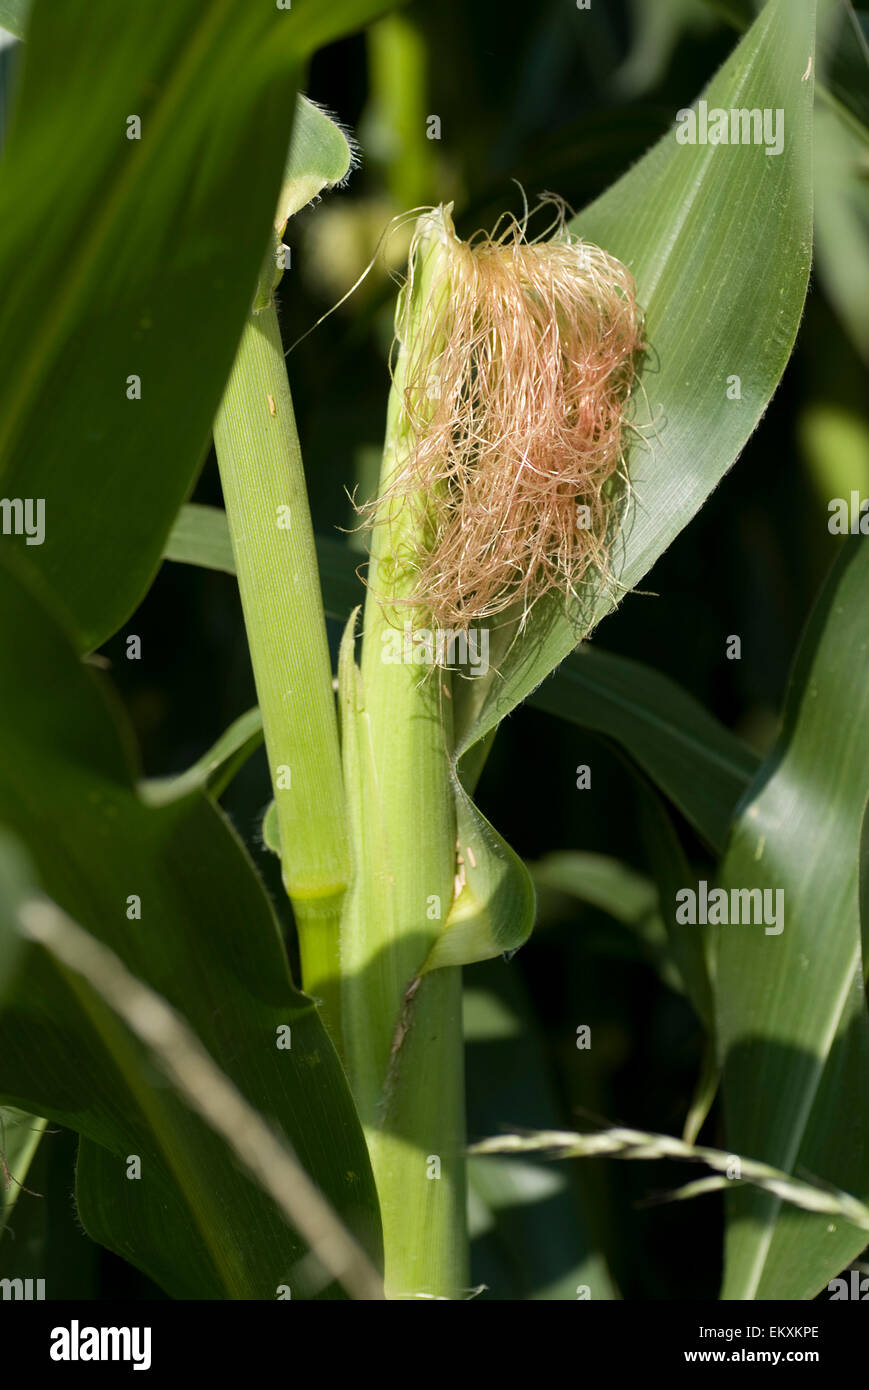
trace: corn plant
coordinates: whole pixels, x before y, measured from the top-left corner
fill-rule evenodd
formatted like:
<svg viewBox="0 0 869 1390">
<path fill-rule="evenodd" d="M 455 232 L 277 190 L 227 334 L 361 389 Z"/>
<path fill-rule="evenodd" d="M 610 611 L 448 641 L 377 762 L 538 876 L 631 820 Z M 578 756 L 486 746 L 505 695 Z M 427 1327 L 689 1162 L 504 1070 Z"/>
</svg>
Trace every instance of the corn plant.
<svg viewBox="0 0 869 1390">
<path fill-rule="evenodd" d="M 293 393 L 297 363 L 319 352 L 316 330 L 294 346 L 277 306 L 294 298 L 293 231 L 303 210 L 312 236 L 357 162 L 346 131 L 298 91 L 317 49 L 367 24 L 375 72 L 414 60 L 420 34 L 383 0 L 255 1 L 4 3 L 0 20 L 23 39 L 0 181 L 0 462 L 4 535 L 0 549 L 0 859 L 0 1109 L 7 1236 L 32 1201 L 29 1174 L 57 1125 L 77 1135 L 76 1208 L 87 1235 L 177 1299 L 465 1299 L 478 1292 L 469 1232 L 513 1205 L 536 1154 L 689 1160 L 710 1170 L 677 1197 L 727 1190 L 723 1298 L 813 1298 L 866 1245 L 869 1133 L 861 1095 L 869 1063 L 861 936 L 866 904 L 867 555 L 859 521 L 819 597 L 802 638 L 777 738 L 760 754 L 668 677 L 588 640 L 688 526 L 734 464 L 772 401 L 797 339 L 811 268 L 815 185 L 822 255 L 837 260 L 830 168 L 812 169 L 813 130 L 846 166 L 845 141 L 866 149 L 849 16 L 809 0 L 766 0 L 708 86 L 633 166 L 577 214 L 554 194 L 467 237 L 458 201 L 394 175 L 401 206 L 387 237 L 406 231 L 410 249 L 390 307 L 393 345 L 382 366 L 384 441 L 377 482 L 365 492 L 339 455 L 333 469 L 355 499 L 346 539 L 315 530 Z M 554 897 L 593 905 L 634 931 L 666 984 L 686 998 L 704 1047 L 678 1137 L 639 1126 L 581 1135 L 529 1111 L 492 1114 L 489 1124 L 541 1133 L 468 1135 L 464 1071 L 476 970 L 535 951 L 534 926 Z M 99 648 L 142 659 L 134 618 L 164 562 L 235 575 L 257 699 L 185 773 L 147 778 Z M 502 722 L 524 703 L 613 742 L 630 769 L 654 877 L 582 850 L 526 863 L 474 800 Z M 256 825 L 236 828 L 220 801 L 263 745 L 272 795 Z M 589 1249 L 543 1297 L 618 1297 L 606 1256 Z M 189 501 L 213 440 L 223 508 Z M 864 329 L 832 269 L 831 292 L 857 340 Z M 0 1230 L 0 1274 L 16 1277 L 16 1246 Z M 697 1144 L 720 1093 L 720 1143 Z M 261 842 L 280 868 L 272 893 Z"/>
</svg>

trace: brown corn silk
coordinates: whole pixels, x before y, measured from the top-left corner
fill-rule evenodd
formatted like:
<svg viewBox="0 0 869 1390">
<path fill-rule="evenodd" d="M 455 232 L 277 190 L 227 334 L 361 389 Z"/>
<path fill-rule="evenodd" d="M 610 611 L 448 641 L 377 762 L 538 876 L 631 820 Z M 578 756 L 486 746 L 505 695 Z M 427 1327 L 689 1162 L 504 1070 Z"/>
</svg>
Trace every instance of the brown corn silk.
<svg viewBox="0 0 869 1390">
<path fill-rule="evenodd" d="M 509 217 L 500 235 L 479 234 L 466 243 L 456 237 L 447 208 L 439 208 L 419 219 L 409 257 L 410 273 L 397 312 L 396 334 L 404 355 L 400 460 L 379 497 L 364 510 L 372 524 L 388 524 L 396 535 L 390 570 L 410 580 L 400 586 L 407 597 L 381 596 L 392 604 L 427 613 L 439 627 L 463 630 L 516 606 L 523 622 L 538 599 L 554 590 L 571 597 L 590 570 L 607 575 L 609 548 L 625 488 L 624 451 L 625 416 L 642 332 L 631 271 L 603 250 L 568 233 L 562 204 L 557 200 L 557 235 L 551 240 L 525 241 L 525 225 Z M 426 303 L 414 302 L 414 269 L 423 241 L 429 248 L 434 235 L 439 261 Z"/>
</svg>

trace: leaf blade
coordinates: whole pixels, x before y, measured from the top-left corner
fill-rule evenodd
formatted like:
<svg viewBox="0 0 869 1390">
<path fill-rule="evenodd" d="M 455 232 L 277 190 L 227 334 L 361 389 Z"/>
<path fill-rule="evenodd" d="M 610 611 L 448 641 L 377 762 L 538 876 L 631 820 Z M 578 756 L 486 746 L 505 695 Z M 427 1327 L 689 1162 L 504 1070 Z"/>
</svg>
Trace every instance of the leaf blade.
<svg viewBox="0 0 869 1390">
<path fill-rule="evenodd" d="M 859 540 L 844 551 L 810 619 L 792 677 L 781 739 L 763 768 L 736 827 L 720 878 L 725 891 L 756 886 L 783 894 L 783 930 L 721 928 L 716 991 L 728 1143 L 789 1172 L 807 1173 L 866 1199 L 869 1130 L 862 1101 L 869 1058 L 869 1022 L 866 1017 L 860 938 L 858 875 L 860 833 L 869 778 L 869 696 L 867 692 L 869 548 Z M 817 1218 L 780 1210 L 773 1197 L 734 1197 L 728 1233 L 724 1298 L 811 1298 L 861 1250 L 866 1238 L 848 1226 L 829 1227 Z"/>
<path fill-rule="evenodd" d="M 10 825 L 27 849 L 48 895 L 186 1019 L 212 1056 L 256 1110 L 274 1118 L 331 1203 L 367 1244 L 377 1246 L 377 1202 L 364 1138 L 337 1058 L 311 1001 L 294 988 L 272 910 L 244 849 L 215 805 L 199 791 L 160 807 L 149 807 L 136 795 L 129 734 L 63 633 L 26 587 L 0 568 L 0 724 L 10 751 L 0 772 L 0 820 Z M 186 1106 L 158 1085 L 141 1046 L 82 983 L 73 987 L 63 972 L 31 948 L 0 1016 L 0 1097 L 21 1108 L 45 1114 L 83 1135 L 77 1183 L 81 1216 L 89 1234 L 144 1270 L 175 1297 L 274 1297 L 278 1284 L 286 1283 L 304 1247 L 262 1193 L 240 1173 L 224 1147 Z M 52 767 L 52 796 L 35 800 L 27 789 Z M 127 1155 L 142 1158 L 143 1181 L 126 1179 Z M 291 1028 L 289 1049 L 278 1050 L 279 1029 Z M 138 899 L 140 916 L 129 917 L 130 895 Z"/>
<path fill-rule="evenodd" d="M 648 353 L 642 376 L 655 429 L 647 450 L 634 445 L 628 458 L 633 500 L 611 562 L 620 592 L 634 587 L 708 497 L 741 451 L 768 404 L 787 363 L 801 317 L 808 279 L 812 245 L 811 140 L 815 0 L 771 0 L 704 93 L 710 109 L 782 109 L 787 135 L 781 155 L 769 158 L 761 146 L 679 145 L 671 130 L 635 167 L 570 223 L 572 230 L 604 247 L 632 269 L 646 320 Z M 499 675 L 458 693 L 456 715 L 458 754 L 464 753 L 528 695 L 614 605 L 613 592 L 598 594 L 594 588 L 565 616 L 562 596 L 541 602 L 528 623 L 528 635 L 511 646 L 509 630 L 497 639 L 503 661 L 492 661 Z M 740 377 L 741 399 L 727 399 L 728 377 Z"/>
<path fill-rule="evenodd" d="M 15 110 L 0 175 L 0 258 L 7 290 L 0 305 L 0 473 L 5 494 L 42 499 L 46 515 L 42 542 L 22 550 L 26 559 L 62 597 L 87 649 L 117 630 L 151 584 L 171 522 L 189 492 L 207 448 L 211 425 L 270 239 L 293 120 L 298 73 L 314 46 L 381 11 L 383 0 L 339 0 L 325 12 L 308 0 L 298 0 L 290 14 L 271 6 L 181 0 L 169 7 L 133 0 L 121 10 L 109 0 L 73 0 L 61 6 L 37 4 L 31 13 Z"/>
</svg>

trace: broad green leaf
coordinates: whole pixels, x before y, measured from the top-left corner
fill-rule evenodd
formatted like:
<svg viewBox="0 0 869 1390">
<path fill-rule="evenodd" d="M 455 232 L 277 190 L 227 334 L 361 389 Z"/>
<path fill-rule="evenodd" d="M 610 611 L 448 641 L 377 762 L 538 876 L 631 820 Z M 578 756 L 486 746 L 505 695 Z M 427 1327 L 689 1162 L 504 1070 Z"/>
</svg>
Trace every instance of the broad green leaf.
<svg viewBox="0 0 869 1390">
<path fill-rule="evenodd" d="M 867 804 L 864 810 L 860 846 L 859 879 L 861 933 L 864 975 L 869 986 L 869 799 Z"/>
<path fill-rule="evenodd" d="M 458 781 L 454 779 L 460 870 L 462 881 L 443 928 L 422 968 L 422 974 L 451 965 L 466 965 L 514 952 L 528 939 L 534 923 L 535 903 L 533 883 L 521 860 L 478 810 Z"/>
<path fill-rule="evenodd" d="M 235 574 L 235 565 L 226 517 L 223 509 L 191 503 L 182 507 L 173 525 L 166 543 L 164 559 Z M 345 623 L 348 614 L 360 600 L 361 588 L 357 573 L 360 557 L 352 553 L 345 543 L 329 537 L 316 536 L 316 547 L 326 615 Z"/>
<path fill-rule="evenodd" d="M 285 165 L 276 221 L 283 228 L 287 220 L 318 195 L 326 187 L 336 185 L 346 177 L 352 162 L 352 149 L 345 133 L 322 109 L 305 97 L 299 97 L 297 104 L 289 154 Z M 33 0 L 0 0 L 0 25 L 19 39 L 24 38 L 27 18 Z"/>
<path fill-rule="evenodd" d="M 792 676 L 780 740 L 762 769 L 735 828 L 719 881 L 725 890 L 760 888 L 770 893 L 765 925 L 720 926 L 716 994 L 728 1145 L 791 1173 L 833 1184 L 864 1201 L 869 1193 L 869 1123 L 865 1102 L 869 1057 L 869 1033 L 863 984 L 858 879 L 861 828 L 869 783 L 869 544 L 859 537 L 847 546 L 810 618 Z M 863 1249 L 867 1236 L 850 1225 L 784 1209 L 770 1196 L 739 1194 L 732 1197 L 723 1298 L 809 1300 Z"/>
<path fill-rule="evenodd" d="M 150 805 L 162 805 L 181 798 L 198 789 L 208 792 L 214 799 L 218 799 L 240 768 L 263 741 L 262 721 L 259 709 L 255 707 L 236 719 L 209 750 L 194 764 L 183 773 L 175 776 L 147 780 L 140 785 L 140 793 Z"/>
<path fill-rule="evenodd" d="M 43 500 L 45 509 L 44 541 L 19 547 L 65 602 L 85 647 L 98 645 L 132 612 L 153 578 L 171 523 L 196 476 L 270 236 L 288 148 L 299 71 L 315 47 L 383 11 L 383 0 L 299 0 L 286 12 L 269 3 L 187 0 L 156 6 L 148 0 L 66 0 L 62 5 L 37 0 L 29 23 L 17 103 L 0 173 L 0 261 L 5 289 L 0 310 L 0 485 L 5 496 Z"/>
<path fill-rule="evenodd" d="M 29 12 L 31 5 L 31 0 L 0 0 L 0 27 L 20 39 L 24 37 Z"/>
<path fill-rule="evenodd" d="M 9 1220 L 46 1126 L 46 1120 L 16 1108 L 0 1106 L 0 1239 Z"/>
<path fill-rule="evenodd" d="M 377 1248 L 377 1205 L 365 1143 L 341 1068 L 312 1002 L 293 987 L 272 908 L 241 844 L 215 804 L 199 791 L 161 807 L 150 807 L 137 797 L 130 734 L 96 674 L 78 660 L 69 640 L 28 589 L 2 569 L 0 589 L 0 823 L 12 827 L 33 860 L 42 888 L 74 921 L 117 954 L 130 971 L 175 1007 L 247 1100 L 282 1131 L 331 1204 L 370 1249 Z M 149 1274 L 173 1296 L 188 1298 L 274 1298 L 278 1284 L 293 1284 L 304 1246 L 267 1197 L 240 1171 L 223 1143 L 160 1082 L 143 1048 L 96 995 L 37 948 L 31 948 L 0 1017 L 0 1101 L 46 1115 L 82 1134 L 76 1189 L 80 1214 L 88 1234 Z M 127 1155 L 141 1157 L 142 1180 L 127 1180 Z"/>
<path fill-rule="evenodd" d="M 815 6 L 812 0 L 771 0 L 703 95 L 709 107 L 783 110 L 783 152 L 768 156 L 763 145 L 679 144 L 672 129 L 635 167 L 571 223 L 571 227 L 630 266 L 645 315 L 647 349 L 637 400 L 637 423 L 650 425 L 629 452 L 632 503 L 611 558 L 620 590 L 633 588 L 706 500 L 741 451 L 768 404 L 788 360 L 802 313 L 811 255 L 811 129 Z M 531 692 L 613 606 L 613 593 L 592 593 L 566 617 L 562 595 L 537 606 L 525 635 L 511 646 L 512 632 L 505 628 L 493 643 L 491 677 L 467 683 L 455 701 L 458 753 L 464 752 Z M 740 396 L 733 399 L 738 376 Z"/>
<path fill-rule="evenodd" d="M 639 766 L 672 801 L 712 847 L 723 851 L 733 810 L 757 767 L 758 759 L 751 749 L 714 719 L 693 697 L 655 669 L 584 644 L 528 699 L 532 705 L 616 740 Z"/>
<path fill-rule="evenodd" d="M 356 1297 L 379 1300 L 383 1297 L 383 1280 L 362 1247 L 349 1232 L 281 1136 L 250 1104 L 217 1064 L 184 1018 L 163 997 L 131 973 L 117 954 L 78 925 L 53 902 L 37 890 L 19 909 L 19 927 L 24 937 L 44 950 L 86 1007 L 91 996 L 99 999 L 145 1049 L 155 1072 L 226 1147 L 239 1166 L 274 1202 L 286 1221 L 304 1235 L 310 1247 L 311 1263 L 320 1266 L 312 1281 L 302 1275 L 295 1285 L 296 1296 L 319 1290 L 333 1278 Z M 127 1156 L 127 1180 L 141 1180 L 142 1171 L 130 1171 L 131 1164 L 141 1165 L 141 1156 Z M 277 1297 L 291 1292 L 292 1285 L 278 1288 Z"/>
</svg>

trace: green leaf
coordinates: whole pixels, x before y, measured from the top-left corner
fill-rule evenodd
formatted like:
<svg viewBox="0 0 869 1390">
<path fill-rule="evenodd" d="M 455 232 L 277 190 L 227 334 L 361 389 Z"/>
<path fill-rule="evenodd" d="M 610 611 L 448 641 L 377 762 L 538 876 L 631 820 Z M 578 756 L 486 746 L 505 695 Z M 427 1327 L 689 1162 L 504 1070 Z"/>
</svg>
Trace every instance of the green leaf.
<svg viewBox="0 0 869 1390">
<path fill-rule="evenodd" d="M 869 799 L 863 813 L 860 847 L 859 876 L 860 911 L 862 950 L 865 980 L 869 986 Z"/>
<path fill-rule="evenodd" d="M 461 966 L 515 952 L 529 937 L 534 923 L 535 899 L 533 883 L 522 861 L 479 811 L 458 781 L 454 778 L 460 868 L 465 880 L 454 899 L 443 928 L 421 969 L 421 974 L 452 965 Z"/>
<path fill-rule="evenodd" d="M 346 134 L 326 113 L 304 96 L 298 102 L 289 153 L 277 206 L 276 225 L 281 232 L 289 219 L 328 188 L 333 187 L 345 179 L 351 168 L 353 152 Z"/>
<path fill-rule="evenodd" d="M 235 564 L 226 517 L 222 509 L 190 503 L 180 509 L 167 540 L 164 559 L 235 574 Z M 315 540 L 326 615 L 343 622 L 360 599 L 360 584 L 356 571 L 359 564 L 359 556 L 350 551 L 345 542 L 318 535 Z"/>
<path fill-rule="evenodd" d="M 326 113 L 305 97 L 299 97 L 297 105 L 291 141 L 275 215 L 272 241 L 261 268 L 253 303 L 254 311 L 268 309 L 286 266 L 281 240 L 289 218 L 320 195 L 324 189 L 335 186 L 347 177 L 353 160 L 353 153 L 347 136 Z M 219 411 L 215 428 L 216 444 L 221 416 Z M 261 397 L 259 392 L 255 398 L 258 404 Z"/>
<path fill-rule="evenodd" d="M 239 1165 L 274 1202 L 286 1220 L 304 1234 L 310 1245 L 311 1262 L 320 1265 L 313 1283 L 302 1275 L 295 1290 L 320 1290 L 332 1277 L 356 1297 L 379 1300 L 384 1295 L 381 1276 L 273 1126 L 251 1106 L 214 1060 L 184 1018 L 162 996 L 132 974 L 112 950 L 85 931 L 50 900 L 38 894 L 22 906 L 18 922 L 24 936 L 44 949 L 85 1004 L 93 993 L 145 1047 L 156 1072 L 225 1145 Z M 127 1179 L 141 1180 L 141 1155 L 127 1156 Z M 287 1285 L 276 1289 L 277 1297 L 287 1293 Z"/>
<path fill-rule="evenodd" d="M 528 867 L 536 885 L 549 891 L 569 895 L 605 912 L 624 925 L 637 929 L 645 936 L 660 943 L 663 938 L 663 926 L 658 915 L 658 896 L 654 884 L 645 876 L 614 857 L 590 852 L 554 852 Z"/>
<path fill-rule="evenodd" d="M 163 559 L 197 566 L 235 575 L 235 563 L 226 515 L 221 508 L 196 504 L 188 504 L 181 507 L 168 535 L 163 554 Z"/>
<path fill-rule="evenodd" d="M 766 408 L 788 361 L 801 316 L 812 254 L 811 133 L 814 0 L 771 0 L 704 94 L 709 107 L 784 110 L 783 153 L 769 157 L 761 145 L 679 144 L 672 130 L 635 167 L 571 223 L 572 229 L 620 258 L 635 274 L 638 301 L 645 313 L 647 350 L 638 398 L 637 423 L 655 422 L 629 454 L 633 501 L 612 557 L 619 592 L 633 588 L 706 500 L 741 451 Z M 562 595 L 538 605 L 523 637 L 510 648 L 513 633 L 506 625 L 492 642 L 491 677 L 464 684 L 455 701 L 458 753 L 464 752 L 526 697 L 615 603 L 611 593 L 591 593 L 566 617 Z M 728 398 L 728 378 L 740 377 L 741 399 Z"/>
<path fill-rule="evenodd" d="M 869 544 L 857 537 L 845 550 L 811 616 L 791 679 L 781 739 L 760 772 L 753 794 L 738 820 L 720 878 L 724 890 L 759 888 L 783 895 L 783 929 L 777 934 L 760 925 L 721 926 L 716 989 L 728 1145 L 798 1176 L 833 1184 L 864 1200 L 869 1192 L 869 1124 L 865 1103 L 869 1056 L 869 1033 L 863 984 L 858 879 L 861 828 L 869 783 Z M 783 1209 L 774 1198 L 739 1194 L 732 1199 L 723 1298 L 809 1300 L 860 1252 L 867 1237 L 850 1225 Z"/>
<path fill-rule="evenodd" d="M 280 858 L 281 854 L 280 833 L 276 804 L 272 799 L 263 817 L 261 832 L 265 847 Z"/>
<path fill-rule="evenodd" d="M 31 5 L 31 0 L 0 0 L 0 27 L 20 39 L 24 37 L 26 26 Z"/>
<path fill-rule="evenodd" d="M 5 288 L 0 311 L 0 474 L 4 495 L 45 501 L 45 541 L 20 548 L 66 603 L 85 648 L 102 642 L 133 610 L 153 579 L 171 523 L 196 476 L 270 236 L 288 148 L 298 74 L 315 47 L 384 10 L 383 0 L 338 0 L 327 7 L 305 0 L 282 12 L 275 5 L 181 0 L 156 8 L 149 0 L 68 0 L 62 5 L 37 3 L 31 16 L 16 107 L 0 175 L 0 260 Z M 141 138 L 127 139 L 129 117 L 141 120 Z"/>
<path fill-rule="evenodd" d="M 759 760 L 749 747 L 728 731 L 679 685 L 649 667 L 584 644 L 529 698 L 530 704 L 614 739 L 673 802 L 712 848 L 723 851 L 733 810 L 755 770 Z"/>
<path fill-rule="evenodd" d="M 263 742 L 263 727 L 259 709 L 255 707 L 235 720 L 208 751 L 188 769 L 180 775 L 144 781 L 140 785 L 140 793 L 150 805 L 162 805 L 184 797 L 194 790 L 206 791 L 217 801 L 240 768 Z"/>
<path fill-rule="evenodd" d="M 341 1068 L 312 1002 L 294 988 L 269 900 L 240 842 L 215 804 L 199 791 L 160 807 L 147 806 L 136 794 L 130 733 L 94 672 L 79 661 L 69 640 L 26 588 L 0 569 L 0 738 L 6 751 L 0 767 L 0 822 L 11 826 L 29 853 L 46 893 L 181 1015 L 244 1097 L 282 1131 L 332 1206 L 370 1249 L 377 1250 L 377 1203 L 365 1143 Z M 79 1214 L 90 1236 L 137 1265 L 177 1298 L 274 1298 L 278 1284 L 296 1282 L 303 1244 L 262 1191 L 241 1172 L 223 1142 L 162 1083 L 143 1047 L 89 988 L 39 949 L 31 948 L 0 1019 L 0 1101 L 46 1115 L 82 1134 L 77 1180 Z M 127 1155 L 142 1158 L 142 1181 L 126 1179 Z M 291 1027 L 289 1050 L 278 1050 L 278 1028 Z"/>
<path fill-rule="evenodd" d="M 46 1126 L 47 1120 L 13 1107 L 1 1107 L 0 1112 L 0 1183 L 3 1187 L 0 1196 L 0 1239 L 9 1220 Z"/>
</svg>

